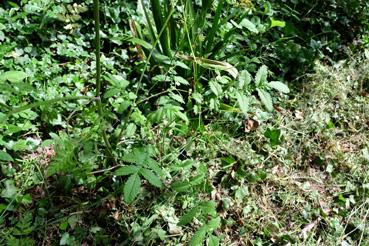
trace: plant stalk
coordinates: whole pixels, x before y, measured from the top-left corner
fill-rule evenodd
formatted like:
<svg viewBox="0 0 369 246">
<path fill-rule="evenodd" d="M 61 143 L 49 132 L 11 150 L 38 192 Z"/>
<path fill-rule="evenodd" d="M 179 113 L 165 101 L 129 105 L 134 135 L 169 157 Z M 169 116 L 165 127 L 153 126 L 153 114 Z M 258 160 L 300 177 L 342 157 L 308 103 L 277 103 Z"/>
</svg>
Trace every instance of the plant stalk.
<svg viewBox="0 0 369 246">
<path fill-rule="evenodd" d="M 100 41 L 100 5 L 99 0 L 94 0 L 94 10 L 95 32 L 95 40 L 96 70 L 96 95 L 97 101 L 96 101 L 98 109 L 98 113 L 103 122 L 105 122 L 104 119 L 103 107 L 102 102 L 102 94 L 101 90 L 102 86 L 101 77 L 101 63 L 100 58 L 101 54 Z M 113 152 L 104 127 L 102 130 L 102 136 L 109 156 L 114 162 L 116 165 L 115 157 L 114 159 Z"/>
</svg>

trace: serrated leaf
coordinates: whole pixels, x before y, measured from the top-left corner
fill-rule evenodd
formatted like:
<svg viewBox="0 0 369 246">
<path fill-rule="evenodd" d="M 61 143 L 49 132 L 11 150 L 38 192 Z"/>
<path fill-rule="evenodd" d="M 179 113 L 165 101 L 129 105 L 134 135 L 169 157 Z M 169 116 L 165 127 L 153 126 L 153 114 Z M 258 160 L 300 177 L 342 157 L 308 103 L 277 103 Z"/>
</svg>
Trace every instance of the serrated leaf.
<svg viewBox="0 0 369 246">
<path fill-rule="evenodd" d="M 219 246 L 220 239 L 218 237 L 214 235 L 210 235 L 208 239 L 208 246 Z"/>
<path fill-rule="evenodd" d="M 197 207 L 195 207 L 190 210 L 184 215 L 183 215 L 178 223 L 179 226 L 182 226 L 187 224 L 190 223 L 197 214 L 199 211 L 199 207 L 195 206 Z"/>
<path fill-rule="evenodd" d="M 242 70 L 240 73 L 239 82 L 239 86 L 240 88 L 244 88 L 244 86 L 250 84 L 250 83 L 252 79 L 251 75 L 250 74 L 247 70 Z"/>
<path fill-rule="evenodd" d="M 182 77 L 178 76 L 174 76 L 174 81 L 180 84 L 187 85 L 189 85 L 189 82 L 185 79 Z"/>
<path fill-rule="evenodd" d="M 281 82 L 277 81 L 271 81 L 273 82 L 269 82 L 268 85 L 270 87 L 283 93 L 289 93 L 290 91 L 287 85 Z"/>
<path fill-rule="evenodd" d="M 14 161 L 14 159 L 9 154 L 5 152 L 0 150 L 0 161 Z"/>
<path fill-rule="evenodd" d="M 216 229 L 220 226 L 221 221 L 220 217 L 217 217 L 213 219 L 208 222 L 206 226 L 207 226 L 208 230 L 208 231 L 212 231 Z"/>
<path fill-rule="evenodd" d="M 151 171 L 145 168 L 141 168 L 143 169 L 140 169 L 140 172 L 145 179 L 151 184 L 156 187 L 161 188 L 162 188 L 162 183 L 159 177 L 156 175 Z"/>
<path fill-rule="evenodd" d="M 266 83 L 267 79 L 267 74 L 268 70 L 266 66 L 264 65 L 262 65 L 258 70 L 256 75 L 255 78 L 255 82 L 258 87 L 263 84 Z"/>
<path fill-rule="evenodd" d="M 119 176 L 124 176 L 134 174 L 138 172 L 140 168 L 139 167 L 130 165 L 131 166 L 124 166 L 118 169 L 114 172 L 114 175 Z"/>
<path fill-rule="evenodd" d="M 244 19 L 238 24 L 243 27 L 244 27 L 249 30 L 249 31 L 254 33 L 258 33 L 258 31 L 254 23 L 253 23 L 249 20 L 245 18 L 246 19 Z"/>
<path fill-rule="evenodd" d="M 190 182 L 191 185 L 196 185 L 200 184 L 203 180 L 204 182 L 205 176 L 204 174 L 200 174 L 196 176 L 191 178 L 189 182 Z"/>
<path fill-rule="evenodd" d="M 12 82 L 14 83 L 23 81 L 28 75 L 25 73 L 21 71 L 8 71 L 1 74 L 0 75 L 0 82 L 3 82 L 9 80 L 7 81 Z"/>
<path fill-rule="evenodd" d="M 130 203 L 137 197 L 140 192 L 141 179 L 140 178 L 138 174 L 134 174 L 130 176 L 124 186 L 124 191 L 123 189 L 124 194 L 124 198 L 125 202 Z"/>
<path fill-rule="evenodd" d="M 128 124 L 128 125 L 125 131 L 125 137 L 132 137 L 135 133 L 137 128 L 136 124 L 132 123 Z"/>
<path fill-rule="evenodd" d="M 169 96 L 176 101 L 180 103 L 185 104 L 184 100 L 182 96 L 178 94 L 170 93 Z"/>
<path fill-rule="evenodd" d="M 199 205 L 201 208 L 203 212 L 204 213 L 208 215 L 215 216 L 216 216 L 217 212 L 216 211 L 216 203 L 213 201 L 207 201 L 205 202 L 201 202 Z"/>
<path fill-rule="evenodd" d="M 248 97 L 245 95 L 238 92 L 236 94 L 237 101 L 242 112 L 246 117 L 248 116 L 249 104 L 250 101 Z"/>
<path fill-rule="evenodd" d="M 263 103 L 265 107 L 269 112 L 273 111 L 273 102 L 270 94 L 264 90 L 260 89 L 257 89 L 258 94 L 262 103 Z"/>
<path fill-rule="evenodd" d="M 205 239 L 206 234 L 207 232 L 206 227 L 201 227 L 194 235 L 191 239 L 189 243 L 189 246 L 198 246 L 203 245 L 203 243 Z"/>
<path fill-rule="evenodd" d="M 209 82 L 209 85 L 211 90 L 216 96 L 220 96 L 223 91 L 221 85 L 215 81 L 213 80 Z"/>
</svg>

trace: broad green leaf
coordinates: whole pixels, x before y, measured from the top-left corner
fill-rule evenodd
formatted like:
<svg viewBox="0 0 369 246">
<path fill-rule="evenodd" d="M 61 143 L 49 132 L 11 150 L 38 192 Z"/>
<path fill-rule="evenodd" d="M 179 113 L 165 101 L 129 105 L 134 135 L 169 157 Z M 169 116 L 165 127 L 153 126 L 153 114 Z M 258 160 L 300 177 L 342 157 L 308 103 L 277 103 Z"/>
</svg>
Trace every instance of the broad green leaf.
<svg viewBox="0 0 369 246">
<path fill-rule="evenodd" d="M 222 90 L 222 86 L 221 88 L 220 84 L 213 80 L 209 82 L 209 85 L 211 90 L 216 96 L 220 96 L 221 95 L 223 91 Z"/>
<path fill-rule="evenodd" d="M 276 20 L 272 18 L 269 20 L 271 21 L 270 26 L 270 28 L 277 27 L 283 27 L 281 28 L 285 27 L 286 23 L 283 21 Z"/>
<path fill-rule="evenodd" d="M 126 88 L 129 84 L 129 81 L 125 79 L 120 75 L 111 75 L 111 74 L 107 76 L 104 76 L 105 79 L 115 86 L 120 88 L 122 89 Z"/>
<path fill-rule="evenodd" d="M 1 151 L 0 149 L 0 161 L 14 161 L 14 159 L 9 154 L 4 151 Z"/>
<path fill-rule="evenodd" d="M 130 203 L 137 197 L 140 192 L 141 179 L 140 178 L 138 174 L 137 173 L 130 176 L 124 186 L 124 198 L 125 202 Z"/>
<path fill-rule="evenodd" d="M 23 81 L 27 76 L 27 74 L 21 71 L 8 71 L 1 74 L 0 75 L 0 82 L 3 82 L 7 80 L 14 83 Z"/>
<path fill-rule="evenodd" d="M 261 101 L 269 112 L 273 111 L 273 103 L 272 99 L 270 95 L 267 91 L 261 89 L 257 89 L 257 91 Z"/>
<path fill-rule="evenodd" d="M 245 18 L 246 19 L 244 19 L 238 24 L 241 26 L 247 28 L 250 32 L 257 33 L 258 33 L 258 31 L 254 23 L 253 23 L 249 20 Z"/>
<path fill-rule="evenodd" d="M 140 169 L 140 174 L 151 184 L 156 187 L 161 188 L 162 188 L 162 183 L 158 176 L 156 175 L 151 171 L 145 168 L 141 168 L 143 169 Z"/>
<path fill-rule="evenodd" d="M 216 229 L 220 226 L 221 221 L 220 217 L 217 217 L 213 219 L 208 222 L 206 226 L 207 226 L 208 230 L 208 231 L 212 231 Z"/>
<path fill-rule="evenodd" d="M 258 88 L 261 85 L 266 83 L 267 81 L 267 74 L 268 70 L 266 66 L 264 65 L 262 65 L 257 72 L 256 76 L 255 77 L 255 82 Z"/>
<path fill-rule="evenodd" d="M 199 207 L 197 206 L 195 207 L 190 210 L 184 215 L 183 215 L 178 223 L 179 226 L 185 225 L 191 222 L 195 216 L 196 216 L 199 211 Z"/>
<path fill-rule="evenodd" d="M 124 176 L 134 174 L 138 172 L 140 168 L 136 166 L 131 165 L 129 166 L 124 166 L 118 169 L 114 172 L 114 175 L 119 176 Z"/>
<path fill-rule="evenodd" d="M 242 94 L 239 92 L 236 93 L 237 101 L 242 112 L 247 118 L 248 114 L 249 106 L 249 101 L 250 101 L 248 97 L 246 95 Z"/>
<path fill-rule="evenodd" d="M 220 239 L 218 237 L 214 235 L 210 235 L 208 239 L 208 246 L 219 246 Z"/>
<path fill-rule="evenodd" d="M 137 127 L 134 123 L 130 123 L 130 125 L 129 123 L 125 131 L 125 137 L 131 137 L 135 134 Z"/>
<path fill-rule="evenodd" d="M 201 227 L 194 235 L 191 239 L 189 243 L 189 246 L 198 246 L 203 245 L 207 231 L 206 229 L 208 229 L 205 227 Z"/>
<path fill-rule="evenodd" d="M 216 211 L 216 203 L 213 201 L 208 201 L 204 202 L 201 202 L 199 205 L 204 213 L 212 216 L 216 216 L 217 212 Z"/>
<path fill-rule="evenodd" d="M 250 83 L 252 79 L 250 73 L 246 70 L 242 70 L 240 73 L 239 82 L 239 86 L 240 88 L 244 88 L 244 86 L 250 84 Z"/>
<path fill-rule="evenodd" d="M 283 93 L 289 93 L 290 91 L 287 85 L 281 82 L 277 81 L 271 81 L 273 82 L 269 82 L 268 85 L 270 87 Z"/>
</svg>

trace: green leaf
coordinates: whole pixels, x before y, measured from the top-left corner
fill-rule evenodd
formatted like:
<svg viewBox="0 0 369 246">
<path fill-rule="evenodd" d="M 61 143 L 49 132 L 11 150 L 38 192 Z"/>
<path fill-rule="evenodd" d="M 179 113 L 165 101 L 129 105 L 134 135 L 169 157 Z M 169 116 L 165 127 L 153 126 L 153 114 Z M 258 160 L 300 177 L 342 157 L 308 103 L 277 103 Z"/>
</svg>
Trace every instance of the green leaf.
<svg viewBox="0 0 369 246">
<path fill-rule="evenodd" d="M 170 93 L 169 96 L 176 101 L 180 103 L 185 104 L 185 102 L 182 96 L 179 94 Z"/>
<path fill-rule="evenodd" d="M 171 188 L 176 191 L 179 192 L 186 192 L 190 190 L 191 190 L 192 184 L 187 181 L 178 181 L 180 182 L 176 182 L 171 185 Z"/>
<path fill-rule="evenodd" d="M 118 169 L 114 172 L 114 175 L 119 176 L 124 176 L 133 174 L 138 173 L 138 172 L 140 168 L 136 166 L 131 165 L 129 166 L 124 166 Z"/>
<path fill-rule="evenodd" d="M 248 114 L 249 106 L 249 101 L 250 101 L 248 97 L 246 95 L 242 94 L 239 92 L 236 93 L 237 101 L 242 112 L 247 118 Z"/>
<path fill-rule="evenodd" d="M 203 212 L 204 213 L 212 216 L 216 216 L 217 213 L 216 208 L 216 203 L 213 201 L 208 201 L 204 202 L 201 202 L 199 205 L 201 208 Z"/>
<path fill-rule="evenodd" d="M 290 91 L 287 85 L 281 82 L 277 81 L 271 81 L 273 82 L 269 82 L 268 85 L 270 87 L 283 93 L 289 93 Z"/>
<path fill-rule="evenodd" d="M 210 81 L 209 85 L 211 90 L 216 96 L 220 96 L 222 92 L 222 88 L 219 83 L 215 82 L 217 81 L 211 80 L 213 81 Z"/>
<path fill-rule="evenodd" d="M 141 168 L 143 169 L 140 169 L 140 172 L 149 183 L 156 187 L 161 188 L 162 188 L 162 183 L 158 176 L 156 175 L 151 171 L 145 168 Z"/>
<path fill-rule="evenodd" d="M 208 222 L 207 225 L 208 231 L 212 231 L 216 229 L 220 226 L 221 221 L 220 217 L 217 217 L 213 219 Z"/>
<path fill-rule="evenodd" d="M 257 91 L 261 101 L 269 112 L 273 111 L 273 102 L 271 97 L 269 93 L 264 90 L 260 89 L 257 89 Z"/>
<path fill-rule="evenodd" d="M 189 82 L 185 79 L 183 77 L 177 76 L 172 77 L 174 78 L 174 81 L 180 84 L 187 85 L 189 85 Z"/>
<path fill-rule="evenodd" d="M 201 227 L 194 235 L 191 239 L 189 243 L 189 246 L 198 246 L 203 245 L 203 243 L 205 239 L 206 234 L 207 232 L 206 227 Z"/>
<path fill-rule="evenodd" d="M 130 203 L 137 197 L 140 192 L 141 179 L 140 178 L 138 174 L 134 174 L 130 176 L 124 186 L 124 198 L 125 202 Z"/>
<path fill-rule="evenodd" d="M 195 207 L 190 210 L 184 215 L 183 215 L 178 223 L 179 226 L 182 226 L 187 224 L 190 223 L 197 214 L 199 211 L 199 207 L 197 206 Z"/>
<path fill-rule="evenodd" d="M 0 150 L 0 161 L 14 161 L 14 159 L 9 154 L 5 152 Z"/>
<path fill-rule="evenodd" d="M 194 186 L 197 185 L 199 185 L 203 180 L 204 182 L 205 176 L 205 174 L 200 174 L 196 176 L 191 178 L 190 180 L 190 184 Z"/>
<path fill-rule="evenodd" d="M 249 30 L 249 31 L 254 33 L 258 33 L 258 31 L 254 23 L 253 23 L 249 20 L 245 18 L 246 19 L 244 19 L 238 24 L 243 27 L 244 27 Z"/>
<path fill-rule="evenodd" d="M 264 135 L 266 137 L 270 140 L 270 144 L 273 146 L 280 144 L 280 142 L 281 130 L 279 129 L 268 128 L 265 132 Z"/>
<path fill-rule="evenodd" d="M 21 71 L 8 71 L 0 75 L 0 82 L 5 82 L 7 80 L 14 83 L 23 81 L 27 76 L 27 74 Z"/>
<path fill-rule="evenodd" d="M 14 184 L 15 183 L 11 180 L 6 180 L 5 183 L 5 188 L 1 193 L 1 197 L 6 198 L 15 198 L 15 197 L 19 190 Z"/>
<path fill-rule="evenodd" d="M 240 72 L 239 83 L 240 88 L 244 88 L 244 86 L 250 84 L 250 83 L 252 79 L 250 74 L 247 70 L 243 70 Z"/>
<path fill-rule="evenodd" d="M 256 76 L 255 77 L 255 82 L 257 86 L 258 87 L 263 84 L 267 82 L 267 74 L 268 70 L 266 66 L 264 65 L 262 65 L 257 72 Z"/>
<path fill-rule="evenodd" d="M 220 239 L 218 237 L 214 235 L 210 235 L 208 239 L 208 246 L 219 246 Z"/>
<path fill-rule="evenodd" d="M 286 23 L 283 21 L 276 20 L 272 18 L 269 20 L 271 21 L 270 26 L 270 28 L 277 27 L 283 27 L 281 28 L 285 27 Z"/>
</svg>

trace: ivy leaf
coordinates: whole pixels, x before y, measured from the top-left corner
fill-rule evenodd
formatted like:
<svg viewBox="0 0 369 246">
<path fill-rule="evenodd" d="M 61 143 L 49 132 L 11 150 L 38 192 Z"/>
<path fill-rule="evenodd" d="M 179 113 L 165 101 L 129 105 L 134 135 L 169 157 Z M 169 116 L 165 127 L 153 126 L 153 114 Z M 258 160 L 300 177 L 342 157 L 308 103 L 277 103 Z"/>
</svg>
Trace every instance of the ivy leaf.
<svg viewBox="0 0 369 246">
<path fill-rule="evenodd" d="M 258 87 L 263 84 L 266 83 L 267 79 L 267 67 L 264 65 L 262 65 L 258 70 L 255 77 L 255 82 L 257 86 Z"/>
<path fill-rule="evenodd" d="M 130 176 L 124 186 L 124 198 L 125 202 L 130 203 L 137 197 L 140 192 L 141 179 L 140 178 L 138 174 L 137 173 Z"/>
<path fill-rule="evenodd" d="M 158 176 L 156 175 L 151 171 L 145 168 L 141 168 L 143 169 L 140 169 L 140 172 L 149 183 L 156 187 L 161 188 L 162 188 L 162 183 Z"/>
<path fill-rule="evenodd" d="M 249 104 L 249 98 L 245 95 L 238 92 L 236 94 L 237 101 L 242 112 L 246 117 L 248 116 Z"/>
<path fill-rule="evenodd" d="M 5 152 L 0 150 L 0 161 L 14 161 L 14 159 L 9 154 Z"/>
<path fill-rule="evenodd" d="M 0 82 L 9 81 L 13 83 L 20 82 L 24 80 L 27 76 L 27 74 L 21 71 L 8 71 L 0 75 Z"/>
<path fill-rule="evenodd" d="M 269 112 L 273 111 L 273 104 L 272 99 L 270 95 L 267 91 L 261 89 L 257 89 L 257 91 L 261 101 Z"/>
<path fill-rule="evenodd" d="M 138 172 L 139 171 L 139 167 L 131 165 L 129 166 L 124 166 L 120 168 L 115 171 L 114 175 L 119 176 L 124 176 L 134 174 Z"/>
<path fill-rule="evenodd" d="M 271 81 L 273 82 L 269 82 L 268 85 L 270 87 L 283 93 L 289 93 L 290 91 L 287 85 L 279 81 Z"/>
</svg>

